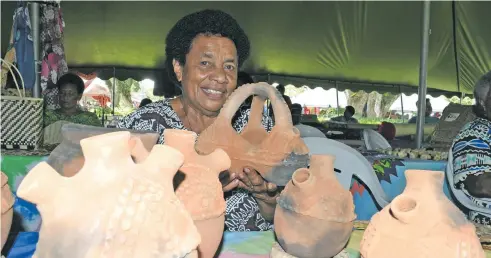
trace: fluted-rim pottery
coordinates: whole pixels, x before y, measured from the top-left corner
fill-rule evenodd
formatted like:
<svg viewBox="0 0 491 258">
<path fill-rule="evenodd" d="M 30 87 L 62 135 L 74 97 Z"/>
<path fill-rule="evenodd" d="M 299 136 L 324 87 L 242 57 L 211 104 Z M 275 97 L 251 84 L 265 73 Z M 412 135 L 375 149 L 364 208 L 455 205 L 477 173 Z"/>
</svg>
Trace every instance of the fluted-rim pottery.
<svg viewBox="0 0 491 258">
<path fill-rule="evenodd" d="M 208 155 L 200 155 L 194 150 L 195 141 L 197 136 L 194 132 L 182 130 L 170 129 L 165 129 L 164 134 L 165 144 L 170 146 L 180 151 L 184 156 L 184 165 L 178 170 L 184 174 L 184 180 L 176 187 L 176 194 L 191 215 L 198 230 L 202 236 L 202 240 L 198 248 L 199 258 L 213 258 L 218 248 L 222 238 L 224 229 L 224 216 L 226 203 L 223 194 L 222 185 L 219 180 L 219 173 L 229 169 L 231 162 L 227 154 L 223 150 L 218 149 Z"/>
<path fill-rule="evenodd" d="M 1 246 L 0 251 L 4 245 L 8 237 L 10 230 L 12 222 L 13 214 L 13 205 L 15 200 L 13 195 L 8 184 L 8 177 L 1 171 L 1 198 L 2 202 L 1 211 Z"/>
<path fill-rule="evenodd" d="M 424 258 L 429 257 L 484 258 L 485 254 L 476 233 L 475 226 L 467 220 L 465 216 L 445 195 L 443 191 L 444 173 L 439 171 L 405 170 L 407 185 L 403 192 L 399 195 L 388 205 L 372 217 L 370 223 L 364 233 L 360 248 L 360 252 L 363 258 Z"/>
<path fill-rule="evenodd" d="M 267 181 L 283 186 L 290 180 L 293 173 L 296 169 L 308 166 L 308 149 L 301 139 L 299 131 L 293 126 L 290 111 L 281 94 L 273 87 L 266 83 L 245 84 L 235 90 L 224 105 L 214 123 L 201 133 L 195 146 L 197 151 L 202 154 L 208 154 L 219 148 L 224 150 L 229 156 L 232 162 L 230 172 L 241 172 L 245 167 L 250 167 L 258 171 Z M 231 125 L 231 120 L 242 103 L 251 95 L 255 95 L 253 101 L 248 123 L 241 133 L 237 133 Z M 275 125 L 269 134 L 261 124 L 262 118 L 263 105 L 266 98 L 271 100 L 275 116 Z"/>
<path fill-rule="evenodd" d="M 80 141 L 87 138 L 112 132 L 127 131 L 131 133 L 132 137 L 139 138 L 145 149 L 150 151 L 157 141 L 159 137 L 158 133 L 146 131 L 139 131 L 115 128 L 107 128 L 75 124 L 64 124 L 61 130 L 63 140 L 51 153 L 47 162 L 59 173 L 67 177 L 70 177 L 76 174 L 82 167 L 85 161 L 80 144 Z M 131 155 L 136 156 L 140 154 L 140 152 L 133 150 Z"/>
<path fill-rule="evenodd" d="M 64 177 L 59 174 L 45 162 L 40 163 L 29 172 L 20 185 L 17 193 L 19 197 L 36 204 L 43 219 L 34 258 L 91 258 L 114 257 L 137 258 L 160 257 L 197 257 L 197 247 L 200 242 L 200 236 L 188 212 L 175 195 L 172 182 L 174 176 L 184 161 L 184 156 L 178 151 L 166 145 L 155 145 L 144 161 L 136 163 L 131 159 L 131 136 L 129 132 L 116 132 L 82 139 L 80 142 L 86 161 L 79 173 L 72 177 Z"/>
<path fill-rule="evenodd" d="M 277 240 L 280 245 L 288 254 L 302 258 L 330 258 L 340 253 L 347 243 L 351 234 L 355 217 L 353 199 L 351 193 L 343 188 L 337 179 L 334 170 L 334 157 L 329 155 L 312 155 L 309 169 L 303 168 L 296 170 L 292 177 L 292 180 L 288 183 L 278 199 L 274 218 Z"/>
</svg>

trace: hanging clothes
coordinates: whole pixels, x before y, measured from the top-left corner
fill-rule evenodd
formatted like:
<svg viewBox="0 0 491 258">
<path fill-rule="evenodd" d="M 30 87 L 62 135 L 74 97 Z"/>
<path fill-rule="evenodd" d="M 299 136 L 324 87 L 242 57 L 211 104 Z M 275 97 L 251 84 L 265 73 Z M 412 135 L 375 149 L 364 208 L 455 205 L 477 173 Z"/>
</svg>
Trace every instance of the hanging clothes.
<svg viewBox="0 0 491 258">
<path fill-rule="evenodd" d="M 56 1 L 44 1 L 50 4 L 42 4 L 40 12 L 41 13 L 40 22 L 41 31 L 40 36 L 42 66 L 41 67 L 41 86 L 46 105 L 48 109 L 55 109 L 59 108 L 58 101 L 58 91 L 56 84 L 59 78 L 63 75 L 68 72 L 68 67 L 66 61 L 63 40 L 64 42 L 63 32 L 65 24 L 62 15 L 61 8 Z"/>
</svg>

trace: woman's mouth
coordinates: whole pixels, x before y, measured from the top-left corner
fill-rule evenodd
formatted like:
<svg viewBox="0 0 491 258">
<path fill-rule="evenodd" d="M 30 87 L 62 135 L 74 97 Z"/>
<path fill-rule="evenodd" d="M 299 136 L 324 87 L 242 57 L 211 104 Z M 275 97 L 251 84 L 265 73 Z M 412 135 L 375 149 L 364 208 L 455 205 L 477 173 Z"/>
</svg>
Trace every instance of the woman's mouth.
<svg viewBox="0 0 491 258">
<path fill-rule="evenodd" d="M 219 100 L 222 99 L 225 94 L 224 92 L 217 90 L 209 89 L 205 88 L 201 88 L 201 89 L 209 99 L 215 100 Z"/>
</svg>

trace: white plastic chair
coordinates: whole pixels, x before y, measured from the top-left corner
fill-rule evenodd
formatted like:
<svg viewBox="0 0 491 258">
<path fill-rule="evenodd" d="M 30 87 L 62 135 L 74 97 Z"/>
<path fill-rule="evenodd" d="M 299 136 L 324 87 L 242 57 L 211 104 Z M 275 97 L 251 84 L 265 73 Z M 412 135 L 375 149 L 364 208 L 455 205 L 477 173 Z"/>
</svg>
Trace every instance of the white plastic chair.
<svg viewBox="0 0 491 258">
<path fill-rule="evenodd" d="M 450 148 L 448 155 L 448 160 L 446 168 L 446 177 L 448 181 L 449 187 L 452 193 L 452 194 L 459 203 L 469 210 L 487 214 L 491 214 L 491 209 L 477 206 L 471 199 L 469 199 L 463 191 L 459 189 L 456 189 L 454 184 L 453 161 L 453 155 L 452 148 Z"/>
<path fill-rule="evenodd" d="M 390 149 L 391 147 L 390 143 L 379 133 L 377 131 L 370 129 L 364 129 L 363 132 L 363 137 L 366 149 L 368 150 L 385 149 Z"/>
<path fill-rule="evenodd" d="M 380 207 L 383 207 L 390 203 L 389 199 L 382 188 L 378 179 L 375 174 L 371 165 L 366 158 L 357 151 L 347 145 L 337 141 L 325 138 L 315 137 L 305 137 L 307 138 L 302 138 L 309 149 L 310 154 L 327 154 L 335 156 L 335 160 L 334 167 L 341 172 L 340 173 L 336 173 L 337 179 L 345 189 L 349 190 L 350 188 L 353 175 L 359 179 L 368 187 L 374 198 Z"/>
</svg>

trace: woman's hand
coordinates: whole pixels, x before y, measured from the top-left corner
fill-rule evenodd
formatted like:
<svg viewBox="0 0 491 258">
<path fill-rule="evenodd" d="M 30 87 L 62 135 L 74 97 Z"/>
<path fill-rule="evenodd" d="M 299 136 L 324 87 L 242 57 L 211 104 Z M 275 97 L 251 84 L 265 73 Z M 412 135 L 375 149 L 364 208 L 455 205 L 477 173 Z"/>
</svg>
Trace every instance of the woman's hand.
<svg viewBox="0 0 491 258">
<path fill-rule="evenodd" d="M 239 178 L 238 180 L 235 173 L 230 174 L 228 171 L 225 171 L 220 174 L 219 178 L 222 184 L 222 188 L 223 192 L 227 192 L 232 190 L 236 188 L 239 184 Z"/>
</svg>

